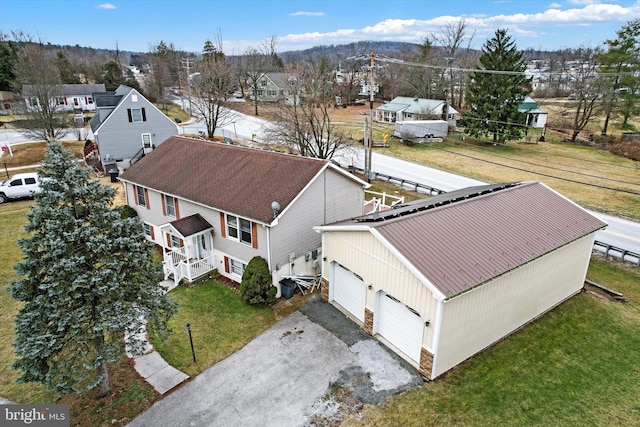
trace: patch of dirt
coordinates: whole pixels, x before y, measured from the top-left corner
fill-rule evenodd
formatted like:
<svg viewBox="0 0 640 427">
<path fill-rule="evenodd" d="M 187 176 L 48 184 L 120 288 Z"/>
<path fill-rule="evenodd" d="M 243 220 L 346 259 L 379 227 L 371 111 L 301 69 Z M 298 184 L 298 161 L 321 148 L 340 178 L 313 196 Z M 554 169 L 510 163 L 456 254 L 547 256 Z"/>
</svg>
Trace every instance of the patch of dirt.
<svg viewBox="0 0 640 427">
<path fill-rule="evenodd" d="M 334 386 L 331 391 L 315 404 L 305 426 L 322 427 L 335 427 L 340 426 L 343 420 L 349 416 L 359 419 L 361 413 L 365 405 L 354 396 L 350 387 L 344 387 Z"/>
</svg>

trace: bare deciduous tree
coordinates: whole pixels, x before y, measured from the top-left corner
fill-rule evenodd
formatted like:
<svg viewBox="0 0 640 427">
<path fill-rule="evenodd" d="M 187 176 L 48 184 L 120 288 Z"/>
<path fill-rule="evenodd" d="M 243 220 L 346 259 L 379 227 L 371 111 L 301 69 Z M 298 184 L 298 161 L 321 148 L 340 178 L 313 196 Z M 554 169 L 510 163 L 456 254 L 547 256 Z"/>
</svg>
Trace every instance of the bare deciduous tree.
<svg viewBox="0 0 640 427">
<path fill-rule="evenodd" d="M 14 67 L 14 73 L 16 77 L 16 91 L 20 92 L 30 106 L 29 113 L 31 119 L 27 125 L 30 131 L 35 137 L 50 141 L 59 137 L 62 131 L 67 125 L 68 115 L 63 113 L 57 104 L 57 97 L 63 95 L 59 72 L 52 57 L 46 52 L 41 43 L 35 43 L 27 39 L 22 41 L 20 51 Z"/>
<path fill-rule="evenodd" d="M 465 19 L 461 19 L 455 23 L 450 23 L 445 26 L 441 34 L 434 35 L 434 40 L 440 44 L 444 50 L 444 59 L 446 63 L 446 71 L 448 83 L 448 87 L 447 91 L 454 107 L 459 108 L 463 103 L 466 85 L 465 83 L 468 79 L 468 73 L 461 71 L 460 65 L 469 65 L 466 60 L 471 49 L 471 44 L 475 33 L 468 36 L 467 31 L 468 23 Z M 466 40 L 466 48 L 462 47 Z"/>
<path fill-rule="evenodd" d="M 348 145 L 348 137 L 337 128 L 335 124 L 331 122 L 330 111 L 334 102 L 334 86 L 332 70 L 328 67 L 326 61 L 319 66 L 306 62 L 296 64 L 296 80 L 295 85 L 298 91 L 304 93 L 299 102 L 294 102 L 290 104 L 280 104 L 275 113 L 275 117 L 272 123 L 265 131 L 266 135 L 272 142 L 286 147 L 290 152 L 300 154 L 304 156 L 327 159 L 332 158 L 338 149 Z"/>
<path fill-rule="evenodd" d="M 571 141 L 575 142 L 578 136 L 585 128 L 593 116 L 598 114 L 602 108 L 602 95 L 605 85 L 605 81 L 597 76 L 598 58 L 602 51 L 600 48 L 581 47 L 576 51 L 578 55 L 578 65 L 569 68 L 565 70 L 566 74 L 570 76 L 570 85 L 575 96 L 575 100 L 571 103 L 569 108 L 574 111 L 573 120 Z"/>
<path fill-rule="evenodd" d="M 192 80 L 191 85 L 193 95 L 192 100 L 192 106 L 197 113 L 202 116 L 206 125 L 208 138 L 213 138 L 216 128 L 224 126 L 233 122 L 237 116 L 234 111 L 225 107 L 228 97 L 233 91 L 235 78 L 233 69 L 222 52 L 222 42 L 220 34 L 217 39 L 217 45 L 212 51 L 212 43 L 205 44 L 205 53 L 202 60 L 195 66 L 198 73 Z"/>
</svg>

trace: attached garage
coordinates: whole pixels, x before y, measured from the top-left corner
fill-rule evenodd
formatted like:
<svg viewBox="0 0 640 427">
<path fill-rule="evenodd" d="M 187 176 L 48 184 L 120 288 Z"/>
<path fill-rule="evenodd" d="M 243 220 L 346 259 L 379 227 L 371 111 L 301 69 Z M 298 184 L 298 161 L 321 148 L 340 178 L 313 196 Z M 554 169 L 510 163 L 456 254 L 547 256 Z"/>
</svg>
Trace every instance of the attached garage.
<svg viewBox="0 0 640 427">
<path fill-rule="evenodd" d="M 365 295 L 366 297 L 365 285 L 361 277 L 348 269 L 337 263 L 332 263 L 333 277 L 333 281 L 336 285 L 331 288 L 333 292 L 330 296 L 330 300 L 336 303 L 359 321 L 364 323 Z"/>
<path fill-rule="evenodd" d="M 389 210 L 315 228 L 323 237 L 323 296 L 346 312 L 368 332 L 379 339 L 416 367 L 427 379 L 433 379 L 570 298 L 583 288 L 596 231 L 606 227 L 605 223 L 574 203 L 539 182 L 524 182 L 472 187 L 399 205 Z"/>
<path fill-rule="evenodd" d="M 381 338 L 390 344 L 415 363 L 419 363 L 424 327 L 423 322 L 419 313 L 396 298 L 382 291 L 378 291 L 377 323 L 374 323 L 374 333 L 379 334 Z"/>
</svg>

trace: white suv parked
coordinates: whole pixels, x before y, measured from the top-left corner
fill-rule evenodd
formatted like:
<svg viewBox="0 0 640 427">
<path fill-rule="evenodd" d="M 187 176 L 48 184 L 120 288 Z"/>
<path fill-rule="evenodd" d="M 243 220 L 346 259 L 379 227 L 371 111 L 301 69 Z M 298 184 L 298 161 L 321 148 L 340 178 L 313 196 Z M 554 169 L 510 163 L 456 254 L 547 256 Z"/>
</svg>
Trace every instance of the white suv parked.
<svg viewBox="0 0 640 427">
<path fill-rule="evenodd" d="M 14 175 L 12 178 L 0 183 L 0 204 L 6 202 L 10 199 L 16 199 L 28 197 L 33 197 L 33 194 L 41 191 L 40 184 L 39 186 L 40 180 L 37 173 L 25 173 Z"/>
</svg>

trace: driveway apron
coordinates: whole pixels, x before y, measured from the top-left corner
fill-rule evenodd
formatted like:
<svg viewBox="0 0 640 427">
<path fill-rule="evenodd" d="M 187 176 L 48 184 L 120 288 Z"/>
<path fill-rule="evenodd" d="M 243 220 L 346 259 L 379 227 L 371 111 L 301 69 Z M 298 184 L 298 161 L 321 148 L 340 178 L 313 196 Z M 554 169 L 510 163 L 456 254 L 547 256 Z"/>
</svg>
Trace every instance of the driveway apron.
<svg viewBox="0 0 640 427">
<path fill-rule="evenodd" d="M 422 383 L 416 371 L 395 357 L 328 303 L 318 300 L 308 304 L 309 316 L 299 312 L 290 315 L 257 337 L 240 350 L 203 372 L 190 382 L 161 400 L 131 422 L 129 426 L 298 426 L 307 424 L 310 414 L 333 384 L 352 386 L 357 383 L 360 388 L 360 399 L 366 403 L 375 403 L 379 399 Z M 335 328 L 338 320 L 340 330 L 329 330 L 309 318 L 318 317 L 333 319 L 331 328 Z"/>
</svg>

